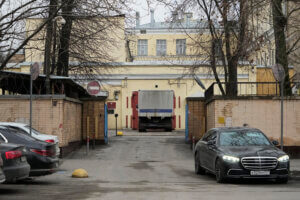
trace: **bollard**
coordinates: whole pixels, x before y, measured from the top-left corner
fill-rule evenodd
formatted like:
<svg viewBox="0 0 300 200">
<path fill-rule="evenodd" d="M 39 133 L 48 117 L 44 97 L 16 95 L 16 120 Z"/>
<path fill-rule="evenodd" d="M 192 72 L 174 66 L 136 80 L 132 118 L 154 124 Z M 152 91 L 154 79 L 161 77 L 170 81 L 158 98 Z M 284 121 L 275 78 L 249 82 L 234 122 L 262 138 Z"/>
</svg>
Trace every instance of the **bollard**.
<svg viewBox="0 0 300 200">
<path fill-rule="evenodd" d="M 87 136 L 87 144 L 86 149 L 87 147 L 86 152 L 87 156 L 89 153 L 89 117 L 87 117 L 87 134 L 86 132 Z"/>
<path fill-rule="evenodd" d="M 96 114 L 95 119 L 95 131 L 93 135 L 93 149 L 95 149 L 96 141 L 97 136 L 98 138 L 98 117 Z"/>
<path fill-rule="evenodd" d="M 89 147 L 90 139 L 88 135 L 87 137 L 87 147 L 86 152 L 88 156 L 89 153 Z"/>
<path fill-rule="evenodd" d="M 95 135 L 93 135 L 93 144 L 92 148 L 94 151 L 95 147 Z"/>
<path fill-rule="evenodd" d="M 118 135 L 117 132 L 118 132 L 117 129 L 117 122 L 118 114 L 115 114 L 116 124 L 116 128 L 115 129 L 116 133 L 116 137 Z"/>
</svg>

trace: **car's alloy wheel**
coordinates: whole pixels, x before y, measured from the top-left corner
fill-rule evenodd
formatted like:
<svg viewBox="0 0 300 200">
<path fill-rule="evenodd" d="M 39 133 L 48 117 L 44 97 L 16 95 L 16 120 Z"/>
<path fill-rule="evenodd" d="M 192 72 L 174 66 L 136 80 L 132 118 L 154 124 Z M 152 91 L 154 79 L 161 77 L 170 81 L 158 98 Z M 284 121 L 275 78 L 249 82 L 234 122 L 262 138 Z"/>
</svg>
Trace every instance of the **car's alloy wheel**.
<svg viewBox="0 0 300 200">
<path fill-rule="evenodd" d="M 223 183 L 225 182 L 225 178 L 223 170 L 222 170 L 220 161 L 219 158 L 216 162 L 215 171 L 216 177 L 216 181 L 219 183 Z"/>
<path fill-rule="evenodd" d="M 198 174 L 204 175 L 205 173 L 205 169 L 201 167 L 198 154 L 195 154 L 195 173 Z"/>
</svg>

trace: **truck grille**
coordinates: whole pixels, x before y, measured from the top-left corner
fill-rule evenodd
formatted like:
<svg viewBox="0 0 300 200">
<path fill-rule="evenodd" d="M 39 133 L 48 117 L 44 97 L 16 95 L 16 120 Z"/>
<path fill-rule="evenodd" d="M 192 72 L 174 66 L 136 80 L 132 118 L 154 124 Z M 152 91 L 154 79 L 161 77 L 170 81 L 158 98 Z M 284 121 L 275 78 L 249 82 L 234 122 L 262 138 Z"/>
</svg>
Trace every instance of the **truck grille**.
<svg viewBox="0 0 300 200">
<path fill-rule="evenodd" d="M 277 165 L 277 161 L 278 162 L 276 157 L 245 157 L 241 159 L 241 162 L 243 166 L 245 169 L 254 170 L 268 170 L 275 169 Z"/>
</svg>

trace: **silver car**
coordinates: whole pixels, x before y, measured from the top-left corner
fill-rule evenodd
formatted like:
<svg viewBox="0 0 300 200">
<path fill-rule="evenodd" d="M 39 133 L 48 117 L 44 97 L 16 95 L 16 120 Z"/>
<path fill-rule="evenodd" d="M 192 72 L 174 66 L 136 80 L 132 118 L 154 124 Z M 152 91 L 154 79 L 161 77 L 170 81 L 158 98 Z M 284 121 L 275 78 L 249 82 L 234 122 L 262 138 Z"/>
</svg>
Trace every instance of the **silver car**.
<svg viewBox="0 0 300 200">
<path fill-rule="evenodd" d="M 5 180 L 5 175 L 4 175 L 2 167 L 3 167 L 3 162 L 1 156 L 0 157 L 0 183 L 3 183 Z"/>
<path fill-rule="evenodd" d="M 60 153 L 59 145 L 59 141 L 57 136 L 40 133 L 40 132 L 33 128 L 32 129 L 31 136 L 39 140 L 50 143 L 54 143 L 56 146 L 56 152 L 58 156 Z M 12 128 L 17 129 L 27 134 L 30 134 L 30 126 L 24 123 L 8 122 L 0 122 L 0 125 Z"/>
</svg>

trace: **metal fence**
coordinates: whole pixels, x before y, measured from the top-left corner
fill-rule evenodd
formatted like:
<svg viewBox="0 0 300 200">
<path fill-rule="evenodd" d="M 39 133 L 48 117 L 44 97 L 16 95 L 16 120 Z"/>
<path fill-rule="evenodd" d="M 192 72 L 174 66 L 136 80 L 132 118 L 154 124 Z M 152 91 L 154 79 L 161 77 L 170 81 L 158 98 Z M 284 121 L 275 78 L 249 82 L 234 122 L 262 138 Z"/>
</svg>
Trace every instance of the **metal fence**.
<svg viewBox="0 0 300 200">
<path fill-rule="evenodd" d="M 280 84 L 277 82 L 238 82 L 237 85 L 237 96 L 280 96 Z M 208 99 L 212 98 L 214 96 L 221 96 L 222 94 L 217 82 L 214 82 L 205 92 L 205 98 Z M 293 93 L 293 96 L 300 96 L 300 82 L 291 82 L 292 89 Z M 222 82 L 221 83 L 221 84 L 226 94 L 226 83 Z"/>
</svg>

